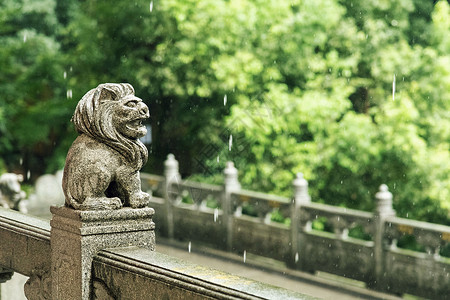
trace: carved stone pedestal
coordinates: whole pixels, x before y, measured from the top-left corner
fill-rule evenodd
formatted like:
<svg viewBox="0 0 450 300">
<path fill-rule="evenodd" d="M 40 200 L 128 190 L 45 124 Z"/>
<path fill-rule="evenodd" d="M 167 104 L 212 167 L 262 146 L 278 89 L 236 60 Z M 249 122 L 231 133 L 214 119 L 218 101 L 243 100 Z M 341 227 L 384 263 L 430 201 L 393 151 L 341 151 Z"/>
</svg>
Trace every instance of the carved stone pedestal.
<svg viewBox="0 0 450 300">
<path fill-rule="evenodd" d="M 64 207 L 50 207 L 53 217 L 51 221 L 51 261 L 52 283 L 52 299 L 81 299 L 85 300 L 90 299 L 91 287 L 91 271 L 93 257 L 102 249 L 118 247 L 136 246 L 154 250 L 155 244 L 154 224 L 151 219 L 155 211 L 151 208 L 144 208 L 138 209 L 124 208 L 117 210 L 91 211 L 82 211 Z"/>
</svg>

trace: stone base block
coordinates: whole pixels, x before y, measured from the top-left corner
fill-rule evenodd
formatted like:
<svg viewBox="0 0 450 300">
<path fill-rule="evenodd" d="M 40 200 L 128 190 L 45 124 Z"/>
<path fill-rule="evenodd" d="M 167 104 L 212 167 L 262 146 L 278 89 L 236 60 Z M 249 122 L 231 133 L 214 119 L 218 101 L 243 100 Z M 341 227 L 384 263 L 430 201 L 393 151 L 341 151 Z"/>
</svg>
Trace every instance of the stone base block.
<svg viewBox="0 0 450 300">
<path fill-rule="evenodd" d="M 52 299 L 89 299 L 90 295 L 91 270 L 93 258 L 101 249 L 131 246 L 143 247 L 153 251 L 155 247 L 155 236 L 154 229 L 155 225 L 152 221 L 154 210 L 150 208 L 133 209 L 129 208 L 123 208 L 118 210 L 92 211 L 81 211 L 70 208 L 52 206 L 51 210 L 53 217 L 51 221 L 52 288 Z"/>
</svg>

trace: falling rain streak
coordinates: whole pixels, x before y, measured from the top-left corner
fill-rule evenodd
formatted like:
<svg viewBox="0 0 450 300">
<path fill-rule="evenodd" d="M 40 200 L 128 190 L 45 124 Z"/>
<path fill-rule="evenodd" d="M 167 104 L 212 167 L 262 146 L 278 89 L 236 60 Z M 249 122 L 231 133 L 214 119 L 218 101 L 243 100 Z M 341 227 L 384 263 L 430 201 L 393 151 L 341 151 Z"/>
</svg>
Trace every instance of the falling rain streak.
<svg viewBox="0 0 450 300">
<path fill-rule="evenodd" d="M 231 149 L 233 141 L 232 135 L 230 135 L 229 140 L 229 151 L 231 151 Z"/>
<path fill-rule="evenodd" d="M 246 260 L 246 250 L 244 250 L 243 257 L 243 261 L 245 264 Z"/>
<path fill-rule="evenodd" d="M 396 78 L 395 73 L 393 77 L 392 92 L 392 100 L 395 101 L 395 97 L 396 83 Z"/>
<path fill-rule="evenodd" d="M 150 12 L 152 12 L 153 8 L 153 1 L 151 1 L 149 7 Z"/>
<path fill-rule="evenodd" d="M 191 253 L 191 242 L 189 242 L 188 245 L 188 252 Z"/>
<path fill-rule="evenodd" d="M 227 101 L 227 96 L 225 93 L 224 100 L 224 107 L 226 105 Z"/>
<path fill-rule="evenodd" d="M 218 208 L 215 208 L 214 213 L 214 222 L 217 222 L 218 214 L 219 210 L 218 212 Z"/>
</svg>

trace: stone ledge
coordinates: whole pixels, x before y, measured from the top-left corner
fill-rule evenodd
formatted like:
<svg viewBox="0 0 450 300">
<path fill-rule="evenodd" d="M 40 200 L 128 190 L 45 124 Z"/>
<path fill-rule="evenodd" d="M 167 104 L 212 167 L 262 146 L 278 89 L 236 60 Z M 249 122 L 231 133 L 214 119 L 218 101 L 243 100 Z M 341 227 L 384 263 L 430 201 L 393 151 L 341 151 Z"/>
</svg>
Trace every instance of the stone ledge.
<svg viewBox="0 0 450 300">
<path fill-rule="evenodd" d="M 165 297 L 169 299 L 187 298 L 192 299 L 202 299 L 209 297 L 220 299 L 317 299 L 306 295 L 297 293 L 231 274 L 191 263 L 159 253 L 136 247 L 122 247 L 124 248 L 105 249 L 95 256 L 93 264 L 93 278 L 104 283 L 107 290 L 120 299 L 137 299 L 150 298 L 161 299 Z M 132 280 L 134 284 L 126 284 Z M 120 281 L 116 280 L 121 277 Z"/>
</svg>

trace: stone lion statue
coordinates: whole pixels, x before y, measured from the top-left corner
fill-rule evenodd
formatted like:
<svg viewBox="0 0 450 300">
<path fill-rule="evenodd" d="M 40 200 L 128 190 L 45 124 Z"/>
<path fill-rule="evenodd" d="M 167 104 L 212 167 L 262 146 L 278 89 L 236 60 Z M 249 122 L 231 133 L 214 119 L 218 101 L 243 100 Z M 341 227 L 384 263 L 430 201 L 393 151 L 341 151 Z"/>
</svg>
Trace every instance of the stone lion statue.
<svg viewBox="0 0 450 300">
<path fill-rule="evenodd" d="M 24 181 L 23 180 L 23 176 L 18 174 L 10 173 L 5 173 L 0 176 L 0 207 L 9 208 L 16 210 L 20 210 L 20 202 L 26 198 L 26 193 L 21 190 L 20 182 Z"/>
<path fill-rule="evenodd" d="M 141 191 L 139 171 L 148 159 L 148 150 L 139 138 L 145 135 L 147 131 L 142 122 L 149 117 L 149 110 L 146 104 L 139 98 L 134 95 L 134 88 L 128 83 L 105 83 L 87 92 L 78 103 L 72 120 L 79 135 L 73 143 L 68 152 L 62 182 L 66 206 L 79 210 L 107 210 L 118 209 L 124 206 L 138 208 L 146 206 L 150 199 L 149 194 Z"/>
</svg>

